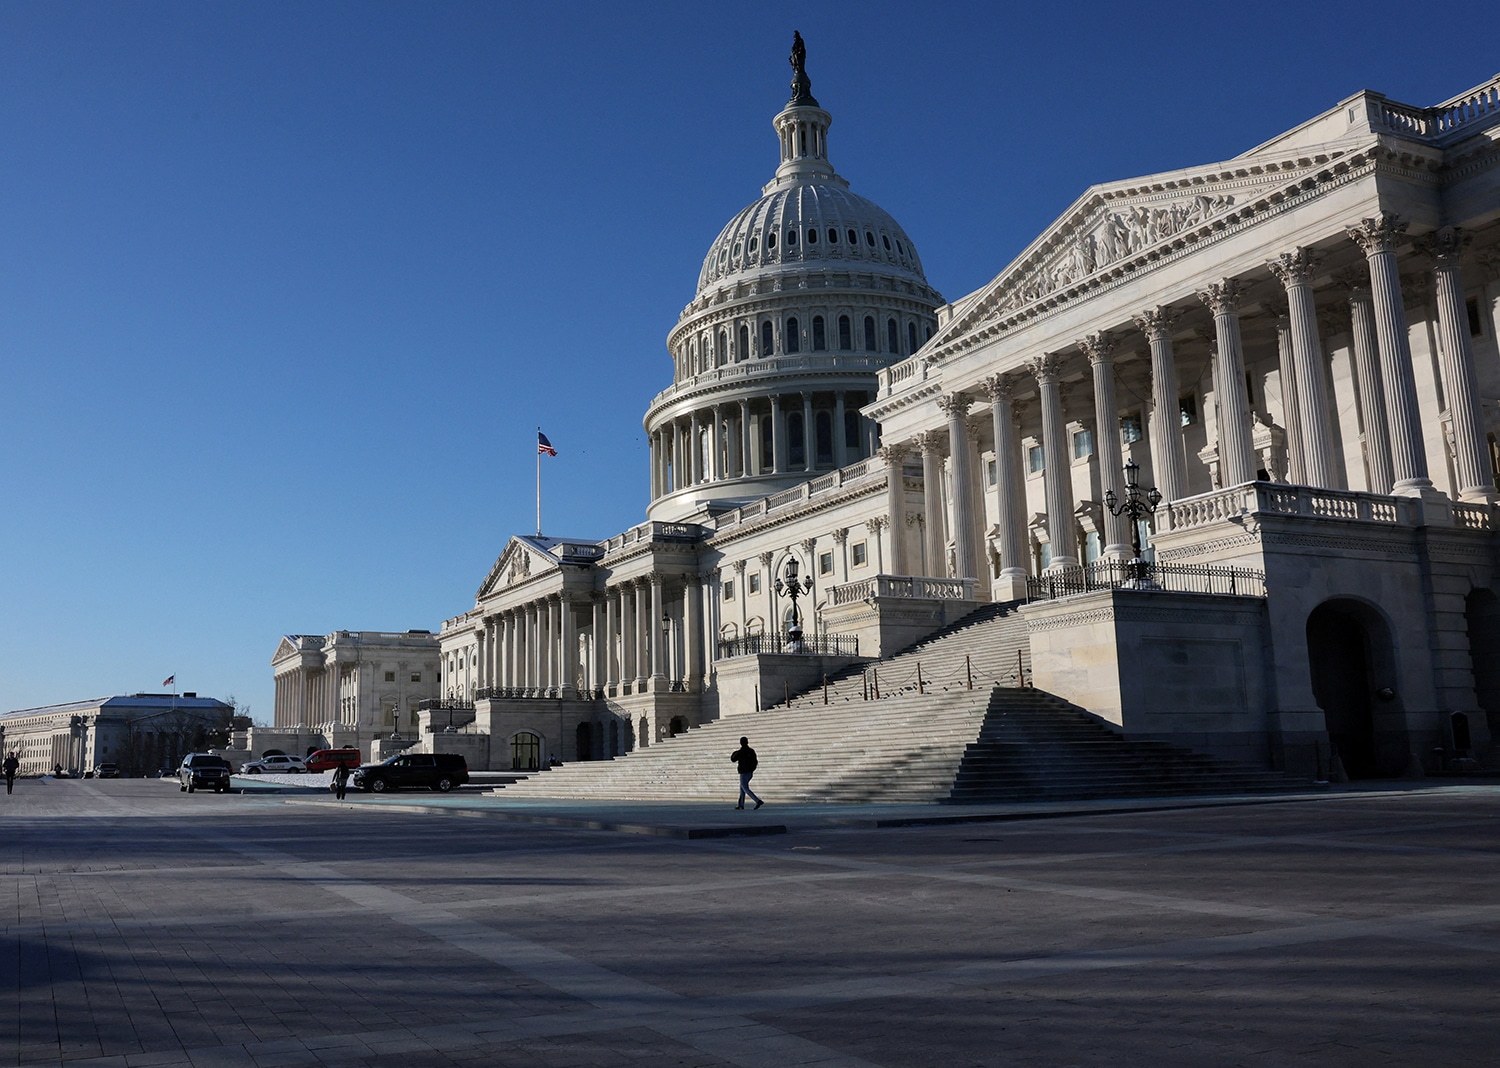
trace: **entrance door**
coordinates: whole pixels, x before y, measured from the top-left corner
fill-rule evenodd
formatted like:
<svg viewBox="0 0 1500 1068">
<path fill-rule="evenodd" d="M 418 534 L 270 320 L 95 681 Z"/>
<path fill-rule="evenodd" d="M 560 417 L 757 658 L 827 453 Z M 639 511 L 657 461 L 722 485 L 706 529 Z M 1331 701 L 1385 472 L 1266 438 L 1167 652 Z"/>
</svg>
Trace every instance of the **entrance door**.
<svg viewBox="0 0 1500 1068">
<path fill-rule="evenodd" d="M 580 722 L 576 729 L 576 760 L 583 761 L 591 759 L 593 755 L 591 725 L 587 722 Z"/>
<path fill-rule="evenodd" d="M 1369 778 L 1381 773 L 1377 760 L 1373 703 L 1374 688 L 1370 673 L 1370 642 L 1366 628 L 1355 612 L 1337 602 L 1328 602 L 1318 607 L 1309 617 L 1306 630 L 1313 691 L 1316 701 L 1325 714 L 1326 730 L 1349 778 Z"/>
</svg>

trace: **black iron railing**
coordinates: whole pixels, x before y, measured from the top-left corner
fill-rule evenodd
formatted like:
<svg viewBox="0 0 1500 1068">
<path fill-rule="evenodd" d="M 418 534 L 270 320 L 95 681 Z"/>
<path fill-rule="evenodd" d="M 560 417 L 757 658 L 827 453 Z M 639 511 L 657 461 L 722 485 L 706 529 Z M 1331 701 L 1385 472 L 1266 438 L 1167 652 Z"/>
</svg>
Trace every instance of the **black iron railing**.
<svg viewBox="0 0 1500 1068">
<path fill-rule="evenodd" d="M 1243 567 L 1203 565 L 1161 564 L 1146 561 L 1112 560 L 1099 561 L 1083 566 L 1062 569 L 1028 579 L 1028 599 L 1047 600 L 1098 590 L 1123 588 L 1220 595 L 1265 597 L 1265 572 Z"/>
<path fill-rule="evenodd" d="M 852 657 L 858 656 L 858 635 L 804 635 L 794 640 L 780 634 L 760 634 L 718 641 L 717 658 L 722 660 L 742 656 L 760 654 L 783 654 Z"/>
<path fill-rule="evenodd" d="M 412 707 L 412 711 L 416 712 L 427 711 L 474 711 L 475 706 L 472 701 L 449 698 L 431 698 L 417 701 Z"/>
</svg>

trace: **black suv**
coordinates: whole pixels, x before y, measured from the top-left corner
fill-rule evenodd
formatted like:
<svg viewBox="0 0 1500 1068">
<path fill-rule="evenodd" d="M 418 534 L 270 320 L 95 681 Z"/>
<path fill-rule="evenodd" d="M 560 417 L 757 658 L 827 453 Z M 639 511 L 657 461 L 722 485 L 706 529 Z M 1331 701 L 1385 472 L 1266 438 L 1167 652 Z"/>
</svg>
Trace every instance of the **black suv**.
<svg viewBox="0 0 1500 1068">
<path fill-rule="evenodd" d="M 217 792 L 228 792 L 230 785 L 231 764 L 222 757 L 212 754 L 193 753 L 185 757 L 177 772 L 180 791 L 191 792 L 198 788 L 210 788 Z"/>
<path fill-rule="evenodd" d="M 398 754 L 378 764 L 361 766 L 353 771 L 352 785 L 359 789 L 378 792 L 405 787 L 425 787 L 438 791 L 447 792 L 468 782 L 468 772 L 464 756 L 457 754 Z"/>
</svg>

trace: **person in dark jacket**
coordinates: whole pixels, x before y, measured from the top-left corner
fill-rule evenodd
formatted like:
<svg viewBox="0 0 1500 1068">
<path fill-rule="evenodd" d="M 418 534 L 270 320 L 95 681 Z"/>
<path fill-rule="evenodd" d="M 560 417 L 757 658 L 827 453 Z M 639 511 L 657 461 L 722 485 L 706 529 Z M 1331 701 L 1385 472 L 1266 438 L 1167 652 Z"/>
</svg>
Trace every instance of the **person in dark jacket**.
<svg viewBox="0 0 1500 1068">
<path fill-rule="evenodd" d="M 3 763 L 7 792 L 9 795 L 13 790 L 13 784 L 19 767 L 19 763 L 16 752 L 12 752 L 6 758 Z"/>
<path fill-rule="evenodd" d="M 747 737 L 741 737 L 740 747 L 729 759 L 737 764 L 740 783 L 740 794 L 736 809 L 744 809 L 747 796 L 755 802 L 754 808 L 758 809 L 764 802 L 750 789 L 750 781 L 758 765 L 756 753 L 749 745 Z"/>
<path fill-rule="evenodd" d="M 340 761 L 334 769 L 332 785 L 336 799 L 341 801 L 345 799 L 347 784 L 350 774 L 350 770 L 346 762 Z"/>
</svg>

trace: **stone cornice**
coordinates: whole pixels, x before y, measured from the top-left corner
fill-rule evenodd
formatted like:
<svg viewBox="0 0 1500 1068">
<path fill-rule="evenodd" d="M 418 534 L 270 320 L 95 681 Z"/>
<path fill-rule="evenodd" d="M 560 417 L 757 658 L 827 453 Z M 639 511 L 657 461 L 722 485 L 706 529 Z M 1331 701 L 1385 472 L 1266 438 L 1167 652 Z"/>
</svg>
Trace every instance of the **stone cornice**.
<svg viewBox="0 0 1500 1068">
<path fill-rule="evenodd" d="M 882 470 L 882 477 L 874 477 L 853 483 L 837 492 L 822 494 L 809 498 L 799 507 L 784 509 L 763 516 L 747 519 L 721 534 L 712 535 L 704 542 L 708 547 L 721 551 L 738 541 L 754 536 L 769 528 L 800 520 L 863 498 L 883 495 L 886 487 Z"/>
</svg>

